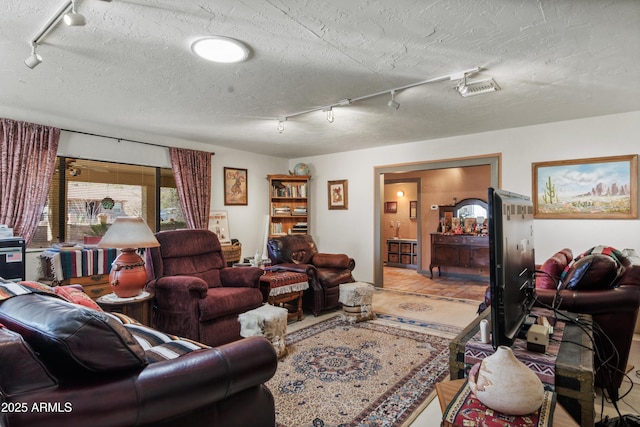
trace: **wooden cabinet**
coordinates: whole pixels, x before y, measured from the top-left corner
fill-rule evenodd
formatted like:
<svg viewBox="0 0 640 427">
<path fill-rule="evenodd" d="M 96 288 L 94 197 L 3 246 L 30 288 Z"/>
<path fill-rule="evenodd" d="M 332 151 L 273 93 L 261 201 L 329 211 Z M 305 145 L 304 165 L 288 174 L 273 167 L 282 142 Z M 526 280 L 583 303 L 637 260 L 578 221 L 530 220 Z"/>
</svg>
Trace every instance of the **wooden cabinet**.
<svg viewBox="0 0 640 427">
<path fill-rule="evenodd" d="M 418 260 L 418 247 L 417 240 L 411 239 L 387 239 L 387 265 L 391 266 L 407 268 L 417 268 Z"/>
<path fill-rule="evenodd" d="M 291 234 L 308 234 L 309 226 L 309 176 L 289 175 L 268 175 L 269 187 L 270 192 L 269 201 L 270 205 L 269 214 L 269 237 L 276 237 Z"/>
<path fill-rule="evenodd" d="M 489 240 L 487 236 L 465 235 L 454 235 L 435 233 L 431 235 L 431 263 L 429 268 L 431 277 L 433 277 L 433 268 L 438 266 L 438 273 L 440 276 L 440 266 L 447 266 L 480 269 L 489 269 Z"/>
</svg>

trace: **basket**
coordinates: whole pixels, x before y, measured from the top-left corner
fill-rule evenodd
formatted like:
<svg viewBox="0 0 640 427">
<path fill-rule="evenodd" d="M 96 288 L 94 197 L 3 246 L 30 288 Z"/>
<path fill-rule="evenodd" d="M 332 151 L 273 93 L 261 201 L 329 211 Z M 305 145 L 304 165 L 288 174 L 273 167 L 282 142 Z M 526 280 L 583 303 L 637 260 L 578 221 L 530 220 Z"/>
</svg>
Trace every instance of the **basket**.
<svg viewBox="0 0 640 427">
<path fill-rule="evenodd" d="M 223 245 L 221 246 L 223 254 L 227 263 L 234 263 L 240 261 L 241 253 L 241 243 L 238 242 L 231 245 Z"/>
</svg>

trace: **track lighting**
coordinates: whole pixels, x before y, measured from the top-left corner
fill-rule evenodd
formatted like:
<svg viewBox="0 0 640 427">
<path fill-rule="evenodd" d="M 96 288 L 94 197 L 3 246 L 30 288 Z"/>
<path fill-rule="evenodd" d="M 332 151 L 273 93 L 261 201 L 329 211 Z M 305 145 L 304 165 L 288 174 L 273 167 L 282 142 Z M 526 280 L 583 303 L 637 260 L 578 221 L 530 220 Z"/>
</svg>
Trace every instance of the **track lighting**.
<svg viewBox="0 0 640 427">
<path fill-rule="evenodd" d="M 35 67 L 43 61 L 42 57 L 36 52 L 36 43 L 32 43 L 31 45 L 32 47 L 32 51 L 31 55 L 27 58 L 25 60 L 25 65 L 31 69 L 35 68 Z"/>
<path fill-rule="evenodd" d="M 72 7 L 71 11 L 65 14 L 63 19 L 66 25 L 71 26 L 83 26 L 86 24 L 86 20 L 83 15 L 76 12 L 75 7 L 75 0 L 72 0 Z"/>
<path fill-rule="evenodd" d="M 395 90 L 391 90 L 390 92 L 391 96 L 391 100 L 387 103 L 388 107 L 392 108 L 397 110 L 400 106 L 400 104 L 394 100 L 395 92 Z"/>
<path fill-rule="evenodd" d="M 277 129 L 279 133 L 283 133 L 285 129 L 284 126 L 284 121 L 287 119 L 280 119 L 278 124 Z"/>
<path fill-rule="evenodd" d="M 468 82 L 466 77 L 470 74 L 476 74 L 484 69 L 480 67 L 476 67 L 461 72 L 429 79 L 369 94 L 347 99 L 343 99 L 334 103 L 320 107 L 316 107 L 301 111 L 290 113 L 279 118 L 272 118 L 279 121 L 278 129 L 281 133 L 281 122 L 290 118 L 308 114 L 313 112 L 322 111 L 327 113 L 327 121 L 333 124 L 334 118 L 333 107 L 340 107 L 347 106 L 356 102 L 384 95 L 391 94 L 391 100 L 387 103 L 387 107 L 398 110 L 400 105 L 395 99 L 395 94 L 400 91 L 432 83 L 445 81 L 448 80 L 453 81 L 460 80 L 454 88 L 461 96 L 466 97 L 499 90 L 501 90 L 493 79 L 489 79 L 473 82 Z"/>
</svg>

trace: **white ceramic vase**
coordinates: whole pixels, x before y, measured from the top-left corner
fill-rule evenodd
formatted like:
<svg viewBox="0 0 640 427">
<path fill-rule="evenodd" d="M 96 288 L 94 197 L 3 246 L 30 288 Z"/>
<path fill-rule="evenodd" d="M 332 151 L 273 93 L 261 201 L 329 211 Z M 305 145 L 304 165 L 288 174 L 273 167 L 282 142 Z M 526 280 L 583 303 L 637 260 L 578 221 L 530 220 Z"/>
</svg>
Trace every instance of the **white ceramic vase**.
<svg viewBox="0 0 640 427">
<path fill-rule="evenodd" d="M 505 346 L 499 346 L 495 353 L 474 366 L 469 373 L 469 387 L 481 403 L 494 410 L 508 415 L 524 415 L 534 412 L 539 409 L 544 400 L 544 388 L 540 379 L 531 369 L 517 359 L 510 348 Z"/>
</svg>

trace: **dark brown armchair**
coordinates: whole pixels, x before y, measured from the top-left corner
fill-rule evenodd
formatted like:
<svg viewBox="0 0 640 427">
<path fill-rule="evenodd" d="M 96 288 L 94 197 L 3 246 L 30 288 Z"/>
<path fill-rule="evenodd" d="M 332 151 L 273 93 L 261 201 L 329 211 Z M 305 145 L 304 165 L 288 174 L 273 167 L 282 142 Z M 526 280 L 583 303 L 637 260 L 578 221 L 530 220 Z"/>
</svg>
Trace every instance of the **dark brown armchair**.
<svg viewBox="0 0 640 427">
<path fill-rule="evenodd" d="M 309 235 L 289 235 L 268 240 L 268 251 L 274 270 L 296 271 L 307 274 L 309 281 L 309 289 L 303 294 L 303 306 L 312 310 L 316 317 L 321 311 L 339 306 L 339 284 L 354 282 L 352 272 L 355 267 L 355 260 L 344 254 L 331 254 L 319 253 L 313 238 Z"/>
<path fill-rule="evenodd" d="M 153 326 L 168 333 L 192 339 L 211 346 L 221 345 L 241 338 L 238 315 L 258 307 L 262 304 L 262 296 L 259 286 L 259 277 L 264 273 L 260 268 L 246 267 L 237 268 L 227 267 L 220 243 L 216 235 L 212 231 L 199 229 L 166 231 L 155 234 L 161 246 L 146 251 L 147 284 L 145 289 L 156 294 L 153 313 Z"/>
<path fill-rule="evenodd" d="M 536 279 L 536 293 L 538 301 L 547 305 L 555 304 L 559 309 L 577 313 L 591 314 L 596 329 L 594 336 L 596 345 L 603 357 L 611 357 L 609 363 L 611 369 L 600 368 L 596 377 L 596 384 L 603 387 L 619 389 L 625 372 L 640 305 L 640 258 L 631 249 L 620 252 L 606 247 L 594 247 L 589 253 L 578 258 L 572 263 L 572 252 L 568 249 L 562 250 L 545 262 L 541 269 L 545 274 Z M 569 268 L 560 281 L 560 276 L 568 264 Z M 560 282 L 559 291 L 555 286 Z"/>
</svg>

